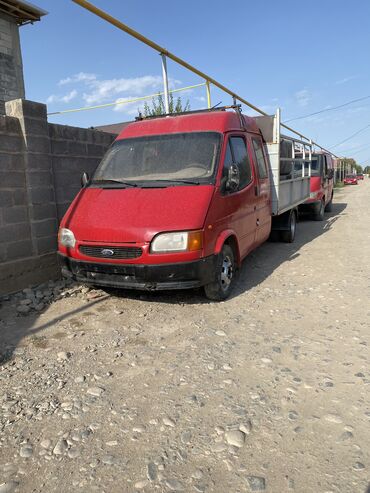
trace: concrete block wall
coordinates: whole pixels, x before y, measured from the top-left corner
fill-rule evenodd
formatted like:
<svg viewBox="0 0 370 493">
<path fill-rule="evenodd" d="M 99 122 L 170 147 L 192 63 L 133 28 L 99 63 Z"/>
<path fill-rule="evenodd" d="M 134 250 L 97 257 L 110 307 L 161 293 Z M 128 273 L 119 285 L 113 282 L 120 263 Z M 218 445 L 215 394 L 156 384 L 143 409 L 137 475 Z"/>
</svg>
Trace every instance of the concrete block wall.
<svg viewBox="0 0 370 493">
<path fill-rule="evenodd" d="M 16 118 L 11 118 L 4 116 L 0 116 L 0 262 L 13 261 L 26 256 L 32 249 L 31 229 L 30 227 L 29 218 L 23 148 L 23 138 L 19 120 Z"/>
<path fill-rule="evenodd" d="M 83 171 L 92 173 L 108 147 L 116 136 L 98 131 L 60 125 L 48 124 L 45 105 L 21 99 L 5 102 L 6 116 L 0 116 L 0 294 L 11 292 L 57 277 L 59 273 L 56 254 L 58 224 L 68 206 L 80 188 L 80 177 Z"/>
<path fill-rule="evenodd" d="M 5 108 L 4 102 L 18 98 L 24 98 L 25 94 L 22 61 L 20 44 L 19 31 L 18 27 L 14 19 L 0 12 L 0 114 L 5 114 Z"/>
<path fill-rule="evenodd" d="M 111 134 L 89 129 L 76 129 L 75 127 L 53 124 L 49 124 L 49 134 L 51 146 L 52 162 L 56 199 L 57 211 L 57 216 L 60 221 L 69 205 L 81 187 L 80 180 L 82 172 L 85 171 L 91 176 L 99 163 L 106 150 L 113 141 L 116 136 Z"/>
</svg>

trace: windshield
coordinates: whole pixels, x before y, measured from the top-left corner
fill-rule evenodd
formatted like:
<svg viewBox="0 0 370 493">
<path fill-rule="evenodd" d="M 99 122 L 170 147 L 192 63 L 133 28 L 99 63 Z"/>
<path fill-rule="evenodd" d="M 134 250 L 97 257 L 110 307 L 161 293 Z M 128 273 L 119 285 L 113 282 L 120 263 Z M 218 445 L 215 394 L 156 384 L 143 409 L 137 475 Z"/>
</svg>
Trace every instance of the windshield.
<svg viewBox="0 0 370 493">
<path fill-rule="evenodd" d="M 188 133 L 170 134 L 124 139 L 115 142 L 108 151 L 98 167 L 93 177 L 93 183 L 101 181 L 122 182 L 127 185 L 137 182 L 162 182 L 166 183 L 170 182 L 195 183 L 211 183 L 214 178 L 219 150 L 220 134 L 213 132 L 190 132 Z"/>
<path fill-rule="evenodd" d="M 353 179 L 357 177 L 354 175 L 346 175 L 348 176 L 345 178 Z"/>
</svg>

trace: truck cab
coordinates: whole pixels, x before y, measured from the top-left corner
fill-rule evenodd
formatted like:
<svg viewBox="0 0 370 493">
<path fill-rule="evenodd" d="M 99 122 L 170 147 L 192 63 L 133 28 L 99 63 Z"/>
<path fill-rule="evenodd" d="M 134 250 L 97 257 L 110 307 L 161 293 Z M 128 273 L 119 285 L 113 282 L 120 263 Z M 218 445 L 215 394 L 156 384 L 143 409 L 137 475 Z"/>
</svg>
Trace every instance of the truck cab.
<svg viewBox="0 0 370 493">
<path fill-rule="evenodd" d="M 322 221 L 324 218 L 324 213 L 332 210 L 333 189 L 334 175 L 334 161 L 331 155 L 325 152 L 317 152 L 312 154 L 310 188 L 310 197 L 299 208 L 302 213 L 311 213 L 315 220 Z"/>
<path fill-rule="evenodd" d="M 79 281 L 105 286 L 154 290 L 205 287 L 207 296 L 212 299 L 223 299 L 228 296 L 241 261 L 248 253 L 268 238 L 271 228 L 271 207 L 268 163 L 260 130 L 253 119 L 232 111 L 217 111 L 137 121 L 125 127 L 105 156 L 92 177 L 88 180 L 67 211 L 61 223 L 59 233 L 59 254 L 62 264 L 62 273 Z"/>
</svg>

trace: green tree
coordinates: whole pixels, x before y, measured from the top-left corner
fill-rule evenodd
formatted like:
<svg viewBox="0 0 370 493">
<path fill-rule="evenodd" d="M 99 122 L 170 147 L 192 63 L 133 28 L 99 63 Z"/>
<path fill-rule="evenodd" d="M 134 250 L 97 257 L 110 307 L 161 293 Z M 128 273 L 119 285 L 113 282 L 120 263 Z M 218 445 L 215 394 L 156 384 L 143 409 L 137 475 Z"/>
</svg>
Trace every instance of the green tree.
<svg viewBox="0 0 370 493">
<path fill-rule="evenodd" d="M 158 116 L 166 114 L 164 100 L 162 95 L 158 93 L 158 97 L 152 99 L 151 106 L 145 101 L 143 114 L 145 117 L 154 116 Z M 174 98 L 171 92 L 169 98 L 169 114 L 180 113 L 185 112 L 190 110 L 190 104 L 188 99 L 184 106 L 180 97 L 174 99 Z"/>
</svg>

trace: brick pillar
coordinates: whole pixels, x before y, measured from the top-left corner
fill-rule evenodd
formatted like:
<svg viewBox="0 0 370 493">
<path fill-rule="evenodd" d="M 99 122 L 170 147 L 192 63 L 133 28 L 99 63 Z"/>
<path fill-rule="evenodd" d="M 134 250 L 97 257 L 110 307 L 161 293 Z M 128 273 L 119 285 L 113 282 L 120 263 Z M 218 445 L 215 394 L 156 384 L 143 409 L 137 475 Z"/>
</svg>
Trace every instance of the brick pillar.
<svg viewBox="0 0 370 493">
<path fill-rule="evenodd" d="M 0 117 L 0 295 L 40 283 L 59 276 L 56 254 L 57 215 L 54 190 L 46 109 L 45 105 L 21 99 L 5 102 L 6 116 Z"/>
<path fill-rule="evenodd" d="M 24 164 L 32 243 L 32 255 L 36 256 L 56 251 L 57 217 L 50 150 L 50 144 L 46 111 L 46 105 L 21 99 L 5 102 L 6 114 L 19 119 L 24 142 L 23 150 L 24 154 Z"/>
</svg>

